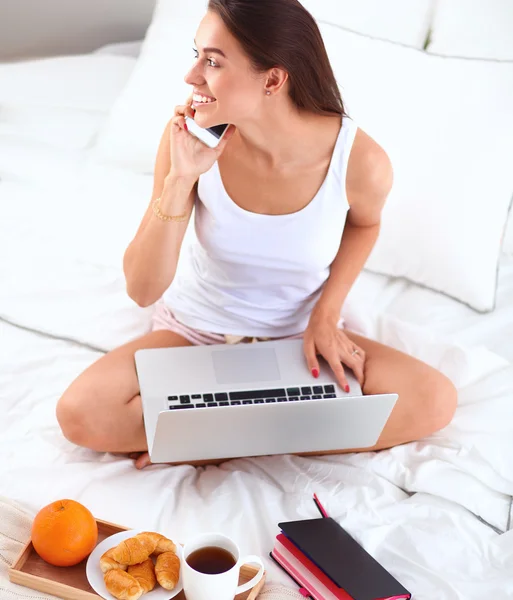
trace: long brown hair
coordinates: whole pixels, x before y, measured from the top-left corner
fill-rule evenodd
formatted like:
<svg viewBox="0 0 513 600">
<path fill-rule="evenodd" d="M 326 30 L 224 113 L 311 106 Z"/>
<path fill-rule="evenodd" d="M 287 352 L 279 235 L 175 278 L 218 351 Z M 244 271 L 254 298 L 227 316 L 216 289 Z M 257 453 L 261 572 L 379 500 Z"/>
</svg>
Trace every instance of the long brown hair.
<svg viewBox="0 0 513 600">
<path fill-rule="evenodd" d="M 274 67 L 283 68 L 289 75 L 289 95 L 294 104 L 299 108 L 319 114 L 337 114 L 346 115 L 341 95 L 316 21 L 298 0 L 209 0 L 208 9 L 218 15 L 249 57 L 256 72 L 264 72 Z"/>
</svg>

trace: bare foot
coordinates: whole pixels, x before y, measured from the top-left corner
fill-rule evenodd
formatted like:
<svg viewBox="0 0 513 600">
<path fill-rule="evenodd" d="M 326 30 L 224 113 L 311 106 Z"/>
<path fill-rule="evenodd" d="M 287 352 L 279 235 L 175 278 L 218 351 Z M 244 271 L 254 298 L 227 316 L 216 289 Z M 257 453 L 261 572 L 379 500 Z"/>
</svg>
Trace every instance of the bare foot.
<svg viewBox="0 0 513 600">
<path fill-rule="evenodd" d="M 151 462 L 148 452 L 133 452 L 128 454 L 129 458 L 133 459 L 135 462 L 135 467 L 139 470 L 143 469 L 150 465 L 155 464 Z M 204 460 L 188 461 L 184 462 L 166 463 L 157 463 L 160 464 L 167 464 L 173 466 L 184 464 L 195 467 L 195 466 L 204 467 L 208 465 L 219 465 L 229 459 L 206 459 Z"/>
<path fill-rule="evenodd" d="M 148 466 L 152 464 L 149 456 L 148 452 L 135 452 L 129 454 L 129 458 L 134 459 L 135 461 L 135 467 L 139 470 L 141 470 Z"/>
</svg>

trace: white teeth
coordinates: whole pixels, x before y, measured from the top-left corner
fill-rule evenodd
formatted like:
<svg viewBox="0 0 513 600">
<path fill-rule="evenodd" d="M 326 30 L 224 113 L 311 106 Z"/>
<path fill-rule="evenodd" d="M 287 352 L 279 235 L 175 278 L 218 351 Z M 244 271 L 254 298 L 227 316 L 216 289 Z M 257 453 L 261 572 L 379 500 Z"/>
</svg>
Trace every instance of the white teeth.
<svg viewBox="0 0 513 600">
<path fill-rule="evenodd" d="M 209 98 L 197 94 L 193 94 L 193 100 L 196 102 L 208 103 L 216 100 Z"/>
</svg>

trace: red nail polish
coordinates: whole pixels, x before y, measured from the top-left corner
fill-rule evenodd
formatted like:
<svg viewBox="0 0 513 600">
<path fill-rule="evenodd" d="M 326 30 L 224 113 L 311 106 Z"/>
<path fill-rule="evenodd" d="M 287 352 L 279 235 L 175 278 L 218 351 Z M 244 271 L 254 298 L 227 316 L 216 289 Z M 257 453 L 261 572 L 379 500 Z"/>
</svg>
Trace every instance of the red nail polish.
<svg viewBox="0 0 513 600">
<path fill-rule="evenodd" d="M 184 123 L 184 128 L 187 132 L 188 130 L 188 128 L 186 123 Z"/>
<path fill-rule="evenodd" d="M 347 394 L 350 390 L 350 389 L 349 385 L 346 384 L 344 388 L 344 389 Z"/>
<path fill-rule="evenodd" d="M 312 370 L 312 374 L 316 379 L 319 375 L 319 373 L 318 369 L 314 368 Z"/>
</svg>

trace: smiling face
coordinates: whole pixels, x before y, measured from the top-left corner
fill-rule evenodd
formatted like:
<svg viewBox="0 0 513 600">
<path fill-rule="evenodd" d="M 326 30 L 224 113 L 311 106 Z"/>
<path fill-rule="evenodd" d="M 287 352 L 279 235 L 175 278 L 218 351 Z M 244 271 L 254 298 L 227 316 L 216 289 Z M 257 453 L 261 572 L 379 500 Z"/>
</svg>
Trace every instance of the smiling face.
<svg viewBox="0 0 513 600">
<path fill-rule="evenodd" d="M 195 39 L 194 64 L 185 77 L 185 82 L 193 87 L 193 105 L 196 110 L 195 119 L 199 126 L 204 128 L 225 123 L 231 123 L 236 125 L 248 117 L 256 118 L 266 97 L 265 92 L 266 74 L 255 73 L 248 58 L 233 35 L 228 30 L 221 19 L 216 13 L 208 11 L 199 26 Z"/>
</svg>

